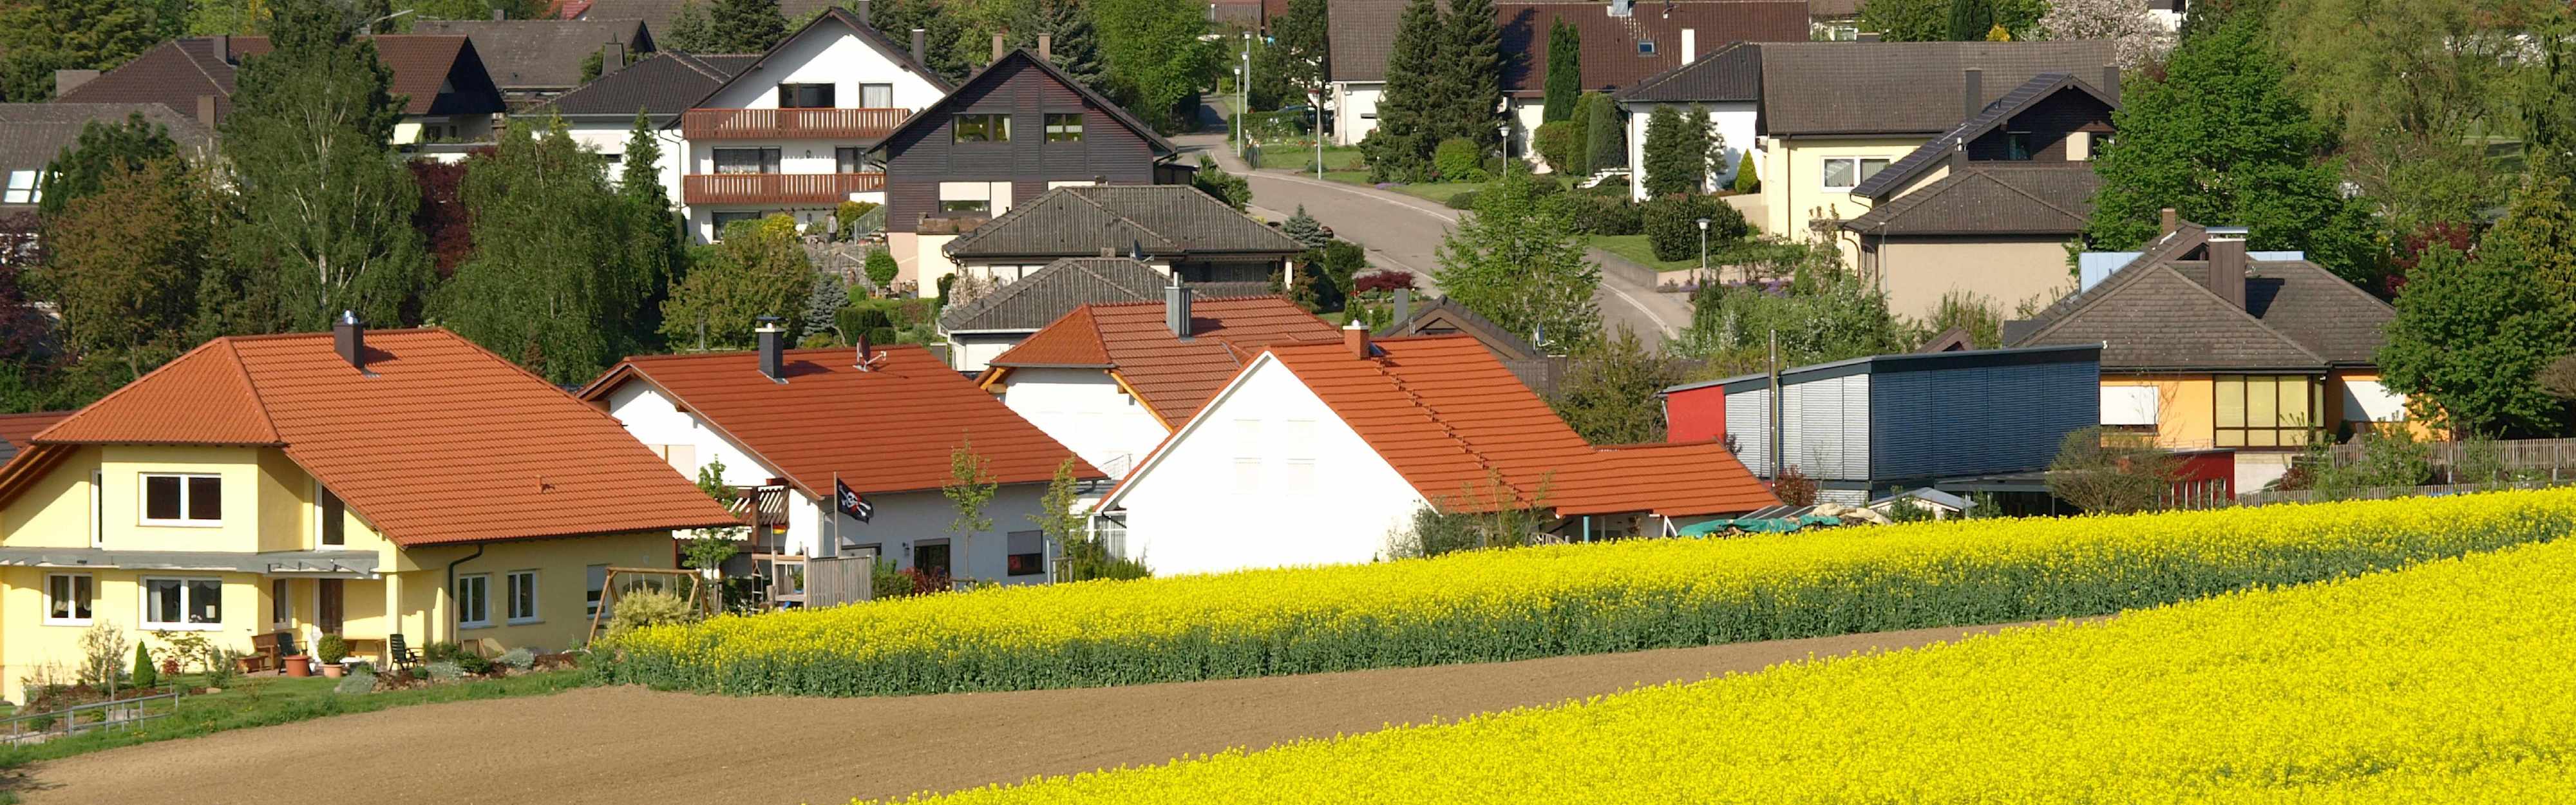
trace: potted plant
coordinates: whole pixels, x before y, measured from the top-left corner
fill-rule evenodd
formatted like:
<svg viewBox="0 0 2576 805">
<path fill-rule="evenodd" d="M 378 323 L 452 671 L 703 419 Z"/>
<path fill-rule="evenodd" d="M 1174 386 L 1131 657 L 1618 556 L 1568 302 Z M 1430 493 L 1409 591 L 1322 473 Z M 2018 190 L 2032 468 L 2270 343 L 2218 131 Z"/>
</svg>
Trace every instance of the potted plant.
<svg viewBox="0 0 2576 805">
<path fill-rule="evenodd" d="M 341 678 L 346 670 L 341 662 L 348 656 L 347 642 L 340 634 L 326 634 L 316 643 L 317 653 L 325 678 Z"/>
<path fill-rule="evenodd" d="M 308 677 L 312 675 L 312 656 L 299 654 L 286 656 L 281 658 L 281 663 L 286 676 L 298 678 Z"/>
</svg>

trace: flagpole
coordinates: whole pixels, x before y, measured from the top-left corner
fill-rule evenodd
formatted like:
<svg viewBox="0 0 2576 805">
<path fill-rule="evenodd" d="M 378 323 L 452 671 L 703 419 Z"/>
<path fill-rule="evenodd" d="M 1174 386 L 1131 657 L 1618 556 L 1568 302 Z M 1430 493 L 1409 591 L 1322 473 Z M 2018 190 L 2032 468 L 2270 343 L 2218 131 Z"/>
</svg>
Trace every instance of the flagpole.
<svg viewBox="0 0 2576 805">
<path fill-rule="evenodd" d="M 841 515 L 839 496 L 841 483 L 836 470 L 833 475 L 832 502 L 826 508 L 827 512 L 831 519 L 832 556 L 837 558 L 839 547 L 839 519 Z"/>
</svg>

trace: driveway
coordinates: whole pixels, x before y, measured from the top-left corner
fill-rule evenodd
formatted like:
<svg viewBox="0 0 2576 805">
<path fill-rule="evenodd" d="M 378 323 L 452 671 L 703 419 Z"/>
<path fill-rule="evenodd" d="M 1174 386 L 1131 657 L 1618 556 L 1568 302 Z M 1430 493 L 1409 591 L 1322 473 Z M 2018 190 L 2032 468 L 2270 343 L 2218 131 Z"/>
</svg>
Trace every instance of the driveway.
<svg viewBox="0 0 2576 805">
<path fill-rule="evenodd" d="M 1178 757 L 1360 732 L 1618 692 L 1639 686 L 1749 672 L 1813 657 L 1913 647 L 2003 627 L 1957 627 L 1495 663 L 1088 689 L 845 699 L 709 696 L 623 687 L 584 688 L 551 696 L 420 705 L 122 748 L 42 763 L 24 771 L 15 788 L 30 803 L 268 803 L 317 783 L 364 801 L 460 803 L 614 803 L 661 802 L 830 803 L 1021 782 L 1033 775 L 1064 775 L 1106 768 L 1164 763 Z"/>
</svg>

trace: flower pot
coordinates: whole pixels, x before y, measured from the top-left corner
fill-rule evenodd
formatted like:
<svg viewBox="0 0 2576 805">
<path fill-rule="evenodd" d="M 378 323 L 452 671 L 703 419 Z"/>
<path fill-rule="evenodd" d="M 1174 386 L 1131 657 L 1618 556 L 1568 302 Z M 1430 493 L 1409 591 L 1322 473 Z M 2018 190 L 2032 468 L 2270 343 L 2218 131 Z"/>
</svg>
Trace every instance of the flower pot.
<svg viewBox="0 0 2576 805">
<path fill-rule="evenodd" d="M 303 655 L 282 657 L 282 665 L 286 676 L 299 678 L 311 676 L 312 657 Z"/>
<path fill-rule="evenodd" d="M 345 672 L 345 668 L 344 664 L 338 663 L 327 663 L 321 665 L 323 675 L 327 678 L 341 678 Z"/>
</svg>

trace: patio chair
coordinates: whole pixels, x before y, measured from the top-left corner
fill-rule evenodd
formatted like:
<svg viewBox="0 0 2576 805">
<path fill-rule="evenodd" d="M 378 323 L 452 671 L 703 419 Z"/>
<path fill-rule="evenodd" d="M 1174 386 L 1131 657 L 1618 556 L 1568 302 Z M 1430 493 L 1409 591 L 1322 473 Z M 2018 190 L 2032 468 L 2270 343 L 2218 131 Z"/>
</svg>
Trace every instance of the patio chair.
<svg viewBox="0 0 2576 805">
<path fill-rule="evenodd" d="M 279 665 L 283 668 L 283 662 L 282 658 L 302 655 L 294 641 L 293 632 L 277 632 L 275 643 L 277 647 L 278 655 L 281 659 Z"/>
<path fill-rule="evenodd" d="M 387 658 L 396 670 L 407 670 L 419 664 L 419 658 L 408 645 L 403 634 L 395 633 L 388 636 Z"/>
</svg>

